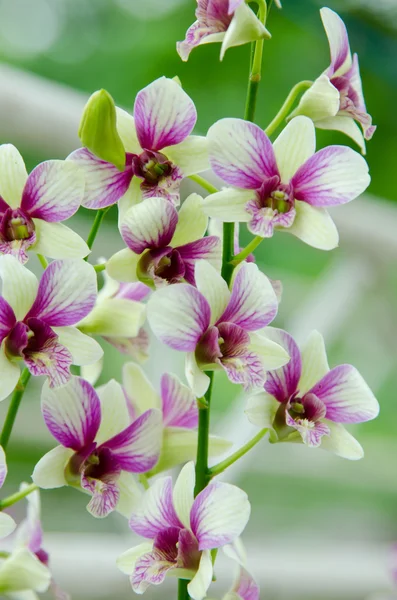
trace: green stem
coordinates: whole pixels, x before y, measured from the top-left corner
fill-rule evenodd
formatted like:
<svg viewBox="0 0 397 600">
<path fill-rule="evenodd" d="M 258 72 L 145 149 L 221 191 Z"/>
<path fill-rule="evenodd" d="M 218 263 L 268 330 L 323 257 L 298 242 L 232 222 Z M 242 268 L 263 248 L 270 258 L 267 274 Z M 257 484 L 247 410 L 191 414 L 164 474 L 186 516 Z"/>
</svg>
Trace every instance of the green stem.
<svg viewBox="0 0 397 600">
<path fill-rule="evenodd" d="M 268 430 L 267 428 L 264 428 L 253 438 L 238 450 L 223 461 L 219 463 L 212 467 L 209 471 L 210 476 L 212 477 L 221 473 L 247 453 L 250 450 L 264 437 Z"/>
<path fill-rule="evenodd" d="M 259 236 L 255 236 L 251 241 L 240 253 L 234 256 L 233 257 L 231 262 L 235 267 L 239 264 L 249 256 L 259 245 L 263 240 L 265 238 L 263 238 Z"/>
<path fill-rule="evenodd" d="M 223 223 L 223 239 L 222 262 L 222 267 L 221 274 L 223 278 L 229 286 L 234 269 L 234 265 L 231 262 L 234 256 L 234 243 L 235 227 L 235 223 Z"/>
<path fill-rule="evenodd" d="M 87 241 L 87 245 L 91 251 L 101 224 L 106 214 L 110 207 L 106 207 L 108 208 L 101 209 L 97 211 L 93 224 L 88 236 Z M 85 258 L 85 260 L 88 260 L 88 254 Z"/>
<path fill-rule="evenodd" d="M 188 588 L 189 581 L 184 579 L 179 579 L 178 582 L 178 600 L 188 600 L 190 597 L 188 593 L 187 586 Z"/>
<path fill-rule="evenodd" d="M 208 389 L 204 396 L 205 402 L 199 404 L 198 442 L 197 450 L 196 471 L 196 481 L 194 493 L 196 497 L 208 484 L 210 479 L 208 465 L 209 432 L 210 422 L 210 408 L 213 385 L 214 372 L 206 372 L 210 380 Z"/>
<path fill-rule="evenodd" d="M 24 368 L 12 395 L 5 421 L 0 436 L 0 444 L 5 450 L 8 443 L 16 417 L 22 398 L 31 375 L 28 369 Z"/>
<path fill-rule="evenodd" d="M 190 179 L 199 185 L 211 194 L 214 193 L 218 192 L 219 190 L 204 178 L 198 175 L 192 175 L 188 177 Z"/>
<path fill-rule="evenodd" d="M 44 270 L 45 269 L 47 268 L 49 263 L 48 262 L 46 258 L 42 255 L 41 254 L 37 254 L 38 259 L 40 263 Z"/>
<path fill-rule="evenodd" d="M 104 271 L 106 268 L 106 263 L 100 263 L 102 264 L 98 264 L 94 265 L 94 269 L 97 273 L 100 272 Z"/>
<path fill-rule="evenodd" d="M 0 511 L 18 502 L 25 497 L 33 492 L 39 487 L 32 483 L 24 489 L 11 495 L 0 501 Z"/>
<path fill-rule="evenodd" d="M 255 41 L 255 47 L 253 57 L 251 64 L 247 93 L 245 109 L 244 119 L 252 122 L 254 121 L 257 98 L 261 76 L 264 39 Z M 266 21 L 266 7 L 260 4 L 259 9 L 258 17 L 265 25 Z"/>
<path fill-rule="evenodd" d="M 284 103 L 277 114 L 265 130 L 265 133 L 270 137 L 274 132 L 282 123 L 287 117 L 291 111 L 293 105 L 296 99 L 300 93 L 308 89 L 312 86 L 313 82 L 306 80 L 298 83 L 292 88 L 286 99 Z"/>
</svg>

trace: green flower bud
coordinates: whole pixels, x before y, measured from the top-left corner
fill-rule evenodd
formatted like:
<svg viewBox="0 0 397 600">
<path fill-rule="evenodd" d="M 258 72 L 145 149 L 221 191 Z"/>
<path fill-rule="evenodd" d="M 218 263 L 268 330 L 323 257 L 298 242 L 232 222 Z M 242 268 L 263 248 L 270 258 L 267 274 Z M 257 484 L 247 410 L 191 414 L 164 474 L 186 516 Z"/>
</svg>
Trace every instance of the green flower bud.
<svg viewBox="0 0 397 600">
<path fill-rule="evenodd" d="M 125 166 L 125 149 L 116 127 L 116 110 L 113 98 L 106 90 L 102 89 L 91 95 L 84 109 L 78 133 L 83 145 L 87 148 L 99 158 L 114 165 L 122 172 Z"/>
</svg>

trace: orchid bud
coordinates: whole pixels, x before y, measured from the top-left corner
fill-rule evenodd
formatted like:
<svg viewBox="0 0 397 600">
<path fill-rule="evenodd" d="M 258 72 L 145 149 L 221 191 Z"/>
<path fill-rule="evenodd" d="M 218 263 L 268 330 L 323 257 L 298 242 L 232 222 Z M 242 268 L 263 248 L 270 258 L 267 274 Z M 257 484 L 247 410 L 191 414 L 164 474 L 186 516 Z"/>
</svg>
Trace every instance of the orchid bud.
<svg viewBox="0 0 397 600">
<path fill-rule="evenodd" d="M 116 123 L 116 110 L 113 98 L 106 90 L 102 89 L 92 94 L 87 103 L 84 110 L 79 129 L 79 136 L 84 146 L 94 153 L 97 157 L 116 166 L 120 171 L 124 170 L 125 164 L 125 149 L 117 130 Z"/>
</svg>

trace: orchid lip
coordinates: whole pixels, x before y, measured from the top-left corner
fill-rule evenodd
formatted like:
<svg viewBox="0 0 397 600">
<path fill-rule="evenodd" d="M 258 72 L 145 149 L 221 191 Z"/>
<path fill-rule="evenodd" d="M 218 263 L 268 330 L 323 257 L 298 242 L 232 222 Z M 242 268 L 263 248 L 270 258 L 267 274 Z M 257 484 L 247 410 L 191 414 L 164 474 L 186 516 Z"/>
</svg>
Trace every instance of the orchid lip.
<svg viewBox="0 0 397 600">
<path fill-rule="evenodd" d="M 3 214 L 0 225 L 0 236 L 6 241 L 10 242 L 18 240 L 28 240 L 34 236 L 35 226 L 33 221 L 25 212 L 18 208 L 16 209 L 10 208 Z"/>
<path fill-rule="evenodd" d="M 172 170 L 172 164 L 162 152 L 155 152 L 150 150 L 146 150 L 139 155 L 134 155 L 132 159 L 134 170 L 134 174 L 138 177 L 143 179 L 147 185 L 151 185 L 156 186 L 161 179 L 170 175 Z"/>
</svg>

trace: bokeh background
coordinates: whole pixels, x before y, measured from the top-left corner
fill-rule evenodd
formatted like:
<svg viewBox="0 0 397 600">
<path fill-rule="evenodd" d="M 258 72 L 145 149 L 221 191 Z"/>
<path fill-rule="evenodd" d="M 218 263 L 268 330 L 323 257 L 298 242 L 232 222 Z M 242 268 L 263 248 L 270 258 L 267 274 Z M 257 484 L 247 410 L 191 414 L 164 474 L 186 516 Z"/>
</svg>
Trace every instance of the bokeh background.
<svg viewBox="0 0 397 600">
<path fill-rule="evenodd" d="M 253 572 L 263 587 L 261 598 L 272 600 L 320 600 L 363 599 L 392 589 L 389 567 L 391 546 L 397 539 L 397 322 L 397 196 L 396 192 L 397 140 L 397 0 L 329 0 L 328 6 L 340 12 L 348 27 L 352 49 L 359 53 L 367 106 L 378 129 L 367 150 L 373 181 L 366 196 L 333 212 L 341 234 L 340 247 L 331 253 L 316 251 L 288 235 L 278 234 L 257 250 L 257 262 L 270 277 L 283 280 L 284 292 L 277 323 L 302 341 L 314 327 L 323 332 L 328 346 L 331 366 L 347 361 L 360 369 L 379 398 L 382 413 L 376 421 L 353 428 L 367 454 L 360 463 L 352 463 L 296 445 L 269 445 L 265 440 L 226 477 L 248 490 L 254 511 L 244 537 Z M 175 52 L 175 41 L 181 39 L 194 18 L 195 0 L 0 0 L 0 141 L 16 143 L 30 168 L 45 158 L 64 157 L 78 145 L 77 130 L 81 110 L 89 94 L 104 86 L 121 106 L 132 110 L 135 93 L 160 75 L 178 76 L 198 108 L 197 132 L 203 135 L 214 121 L 225 116 L 239 117 L 243 114 L 250 48 L 229 49 L 223 64 L 219 63 L 219 45 L 210 45 L 197 49 L 185 65 Z M 128 580 L 118 572 L 113 562 L 120 552 L 137 543 L 123 519 L 116 515 L 102 521 L 93 520 L 85 510 L 86 496 L 66 488 L 42 493 L 46 546 L 51 552 L 56 579 L 78 599 L 131 598 Z M 272 9 L 268 25 L 274 37 L 265 43 L 263 76 L 257 110 L 257 122 L 264 127 L 271 120 L 292 86 L 301 79 L 314 79 L 329 63 L 328 45 L 317 10 L 323 5 L 316 0 L 283 0 L 284 10 Z M 25 398 L 9 448 L 9 476 L 3 494 L 11 493 L 23 478 L 28 481 L 36 460 L 54 445 L 42 422 L 39 409 L 39 385 L 35 384 Z M 238 391 L 220 374 L 216 380 L 214 407 L 214 431 L 229 436 L 237 447 L 253 434 L 243 414 L 244 402 Z M 167 370 L 182 373 L 181 357 L 152 343 L 152 356 L 145 368 L 155 382 Z M 95 246 L 94 259 L 121 249 L 114 210 L 109 212 Z M 122 359 L 107 345 L 103 382 L 112 376 L 120 380 Z M 231 566 L 221 560 L 213 595 L 220 597 L 231 581 Z M 82 210 L 72 221 L 77 230 L 86 235 L 93 220 L 93 213 Z M 350 144 L 348 139 L 332 132 L 318 132 L 318 147 L 332 143 Z M 145 594 L 147 599 L 176 597 L 173 583 Z M 192 183 L 185 186 L 184 193 L 200 190 Z M 23 507 L 17 506 L 14 513 L 22 515 Z M 8 401 L 0 407 L 2 419 Z"/>
</svg>

